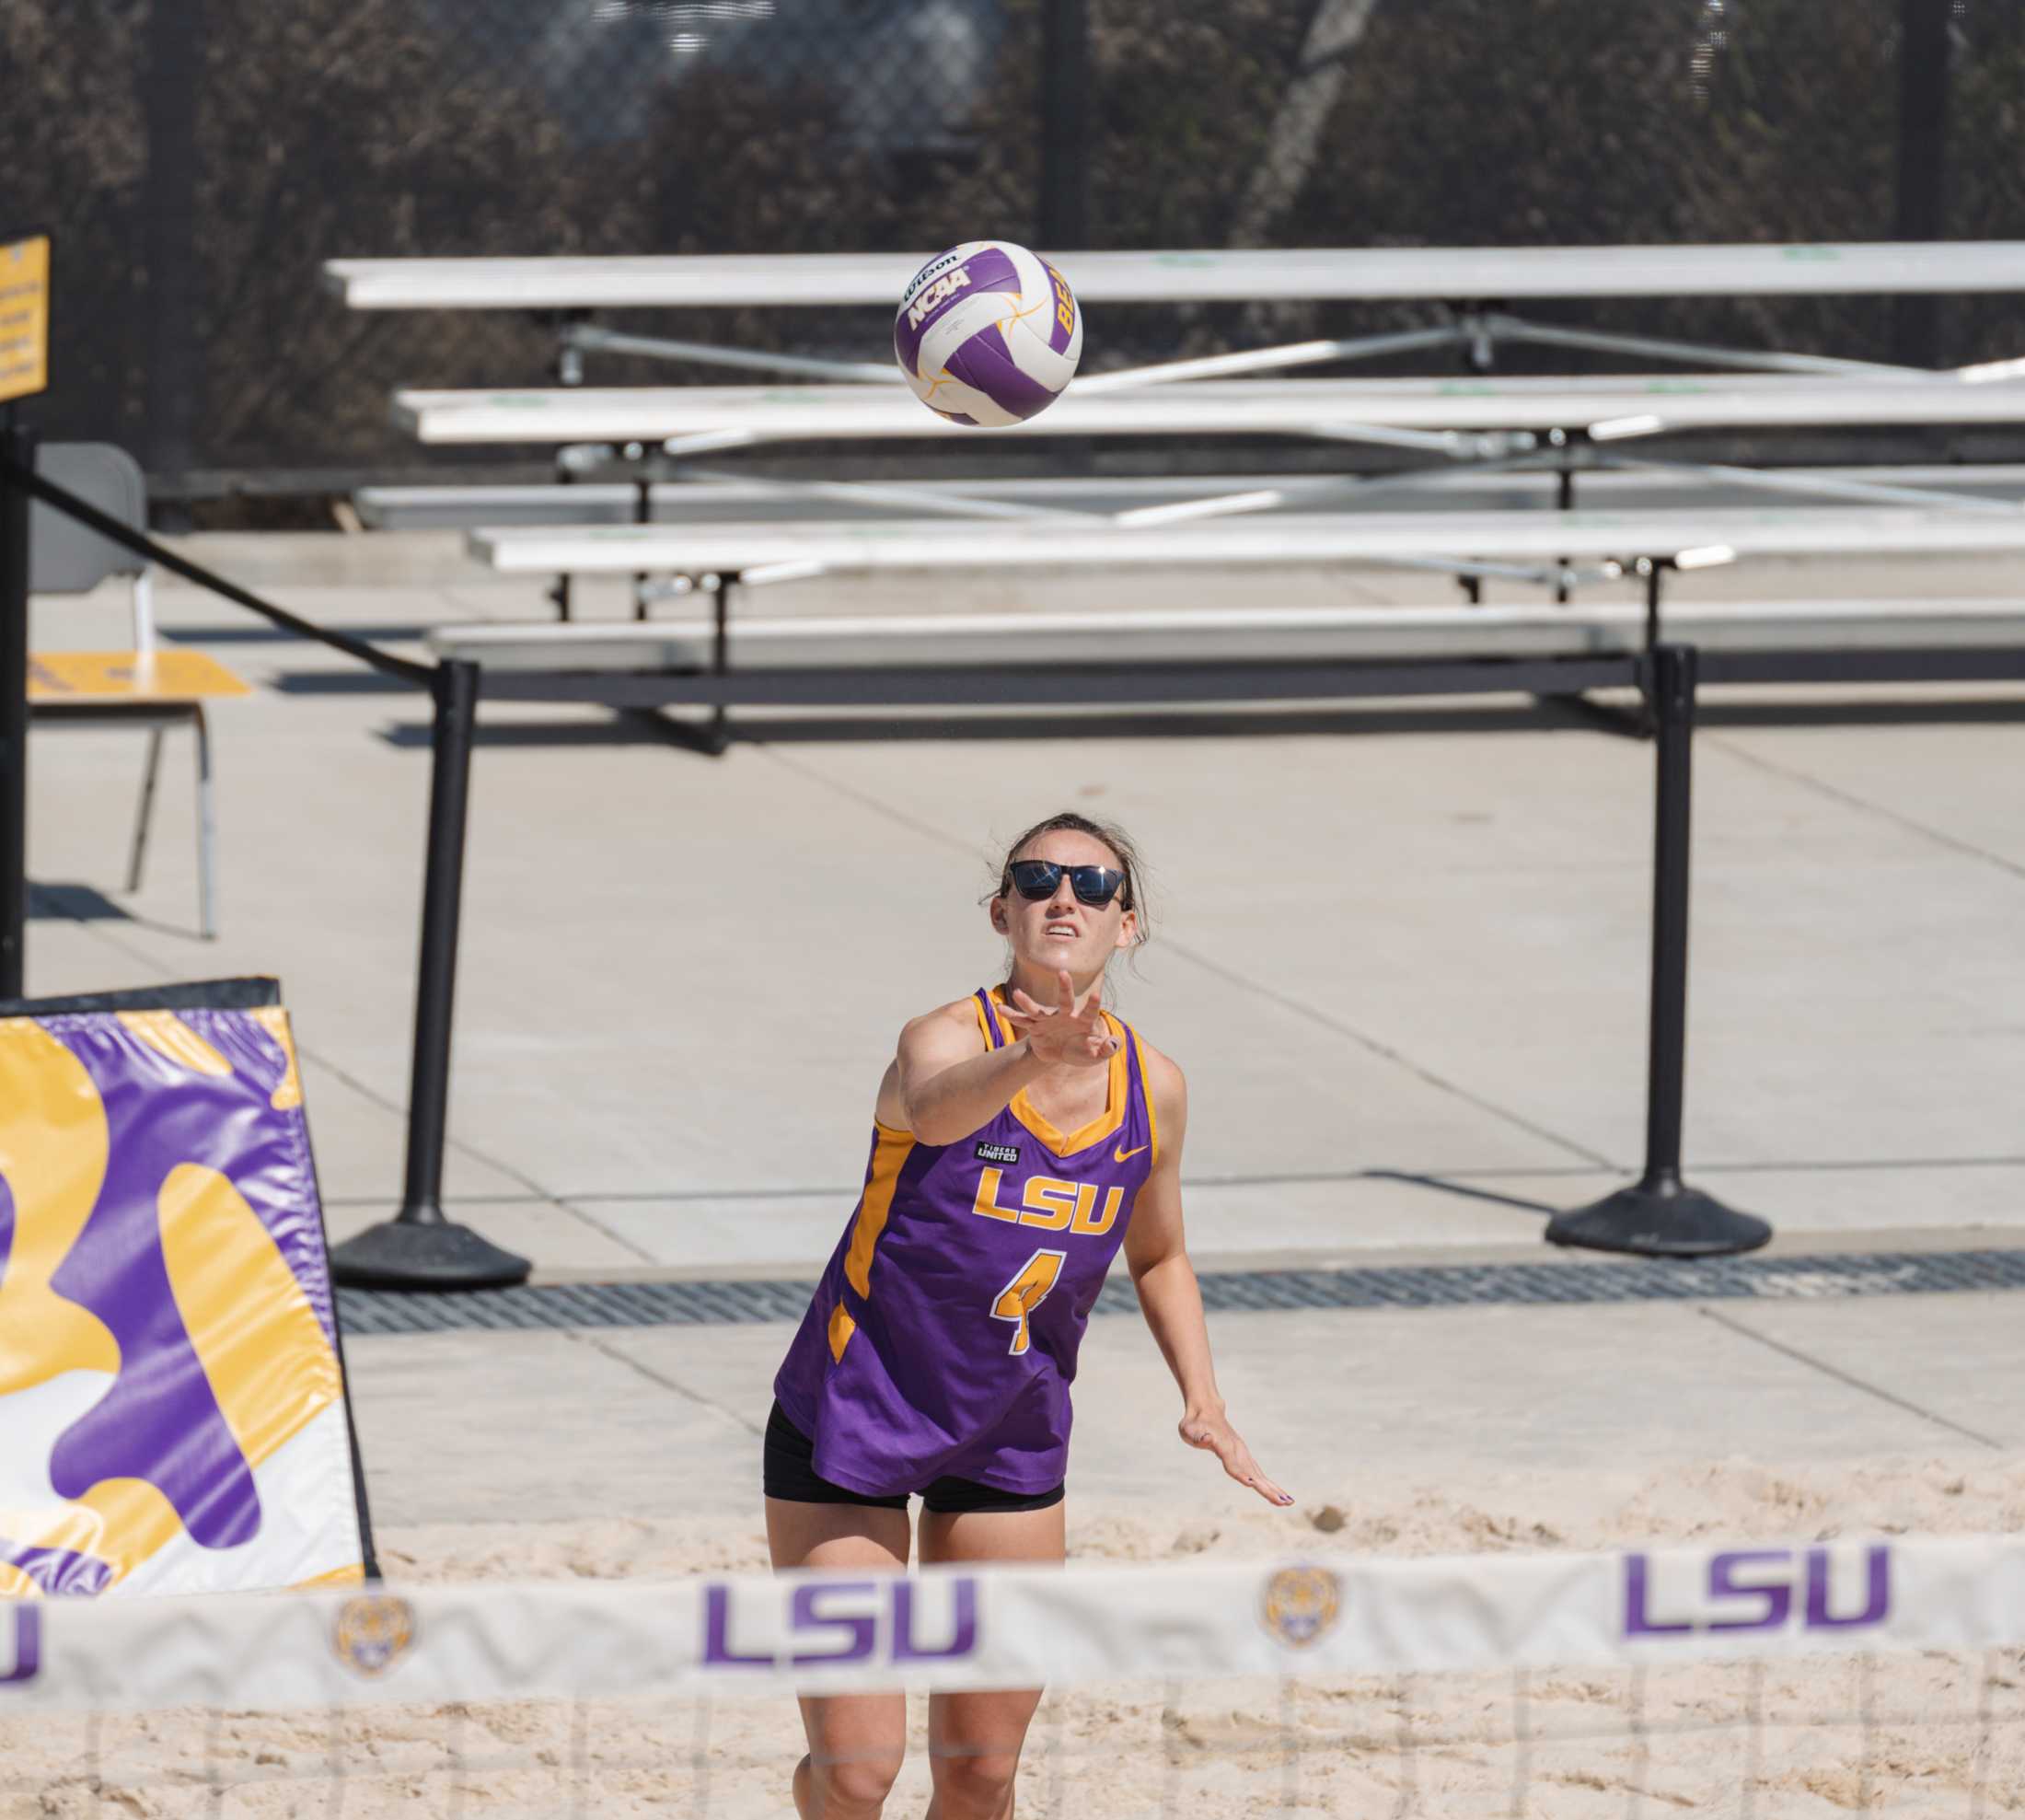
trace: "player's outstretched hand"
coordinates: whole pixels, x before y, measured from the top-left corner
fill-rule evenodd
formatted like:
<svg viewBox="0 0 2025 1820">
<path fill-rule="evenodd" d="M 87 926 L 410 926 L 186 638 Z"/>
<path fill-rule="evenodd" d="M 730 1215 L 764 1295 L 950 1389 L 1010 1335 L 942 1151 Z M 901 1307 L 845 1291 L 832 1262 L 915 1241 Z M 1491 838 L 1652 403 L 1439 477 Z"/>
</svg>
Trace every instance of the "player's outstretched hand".
<svg viewBox="0 0 2025 1820">
<path fill-rule="evenodd" d="M 1107 1062 L 1119 1045 L 1100 1010 L 1101 977 L 1079 1002 L 1071 977 L 1065 969 L 1057 973 L 1057 1005 L 1043 1007 L 1023 990 L 1015 988 L 1001 1014 L 1029 1044 L 1033 1055 L 1050 1064 L 1093 1066 Z"/>
<path fill-rule="evenodd" d="M 1283 1507 L 1292 1504 L 1292 1496 L 1261 1472 L 1247 1445 L 1224 1416 L 1191 1415 L 1183 1419 L 1179 1430 L 1182 1439 L 1190 1445 L 1215 1454 L 1231 1478 L 1250 1488 L 1270 1503 Z"/>
</svg>

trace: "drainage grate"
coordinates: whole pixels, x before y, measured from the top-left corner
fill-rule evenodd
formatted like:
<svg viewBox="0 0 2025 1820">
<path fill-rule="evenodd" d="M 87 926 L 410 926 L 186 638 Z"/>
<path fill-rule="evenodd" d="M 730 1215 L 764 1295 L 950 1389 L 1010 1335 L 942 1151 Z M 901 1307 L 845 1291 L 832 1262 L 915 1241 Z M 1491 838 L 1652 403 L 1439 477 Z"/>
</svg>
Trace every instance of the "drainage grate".
<svg viewBox="0 0 2025 1820">
<path fill-rule="evenodd" d="M 1841 1254 L 1594 1264 L 1541 1263 L 1359 1268 L 1336 1269 L 1205 1272 L 1200 1279 L 1204 1303 L 1211 1312 L 1617 1304 L 1649 1301 L 1836 1299 L 1859 1296 L 2025 1289 L 2025 1248 L 1925 1253 Z M 799 1322 L 814 1287 L 804 1281 L 742 1281 L 555 1285 L 427 1294 L 343 1289 L 337 1297 L 343 1329 L 352 1335 Z M 1099 1315 L 1134 1312 L 1138 1304 L 1128 1282 L 1116 1276 L 1105 1283 L 1095 1306 Z"/>
</svg>

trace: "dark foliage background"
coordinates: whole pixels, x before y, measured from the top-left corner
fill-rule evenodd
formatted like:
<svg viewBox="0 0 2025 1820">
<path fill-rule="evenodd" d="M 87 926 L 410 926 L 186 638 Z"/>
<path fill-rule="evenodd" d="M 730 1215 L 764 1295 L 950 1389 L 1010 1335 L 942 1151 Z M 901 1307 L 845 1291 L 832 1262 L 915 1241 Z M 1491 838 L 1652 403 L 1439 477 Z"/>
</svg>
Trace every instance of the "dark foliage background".
<svg viewBox="0 0 2025 1820">
<path fill-rule="evenodd" d="M 393 387 L 540 382 L 552 347 L 540 326 L 502 314 L 349 315 L 318 284 L 330 256 L 924 249 L 982 235 L 1045 241 L 1042 146 L 1051 84 L 1041 0 L 0 0 L 0 64 L 10 72 L 0 135 L 7 226 L 51 226 L 57 237 L 55 384 L 33 412 L 46 435 L 111 437 L 143 452 L 157 493 L 202 494 L 234 482 L 304 490 L 420 465 L 386 417 Z M 2025 238 L 2025 0 L 1086 0 L 1089 101 L 1078 186 L 1092 247 L 1513 244 L 1892 238 L 1898 228 L 1902 31 L 1915 5 L 1945 14 L 1949 94 L 1938 232 L 1948 238 Z M 1892 359 L 1896 320 L 1890 298 L 1680 302 L 1564 308 L 1605 327 Z M 1090 365 L 1216 347 L 1257 332 L 1341 332 L 1428 319 L 1424 307 L 1112 312 Z M 887 342 L 883 311 L 688 317 L 674 332 L 876 358 Z M 2017 298 L 1946 299 L 1930 326 L 1932 355 L 1947 364 L 2025 352 Z M 605 357 L 595 377 L 613 383 L 704 376 Z"/>
</svg>

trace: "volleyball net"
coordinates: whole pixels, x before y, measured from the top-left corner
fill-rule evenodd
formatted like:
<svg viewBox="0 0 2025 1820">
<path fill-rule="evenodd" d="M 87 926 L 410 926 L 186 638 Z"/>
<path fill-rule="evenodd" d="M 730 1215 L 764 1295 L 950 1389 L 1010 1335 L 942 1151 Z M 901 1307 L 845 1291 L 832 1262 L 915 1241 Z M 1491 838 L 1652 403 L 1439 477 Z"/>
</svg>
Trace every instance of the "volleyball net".
<svg viewBox="0 0 2025 1820">
<path fill-rule="evenodd" d="M 2025 1537 L 1855 1541 L 1573 1555 L 1088 1566 L 416 1587 L 181 1598 L 21 1601 L 0 1610 L 0 1812 L 595 1814 L 781 1814 L 804 1744 L 793 1696 L 1045 1686 L 1020 1772 L 1021 1814 L 1186 1816 L 1271 1814 L 1580 1816 L 1632 1813 L 2003 1814 L 2025 1806 Z M 909 1759 L 887 1811 L 920 1812 L 930 1784 L 925 1701 L 913 1701 Z"/>
</svg>

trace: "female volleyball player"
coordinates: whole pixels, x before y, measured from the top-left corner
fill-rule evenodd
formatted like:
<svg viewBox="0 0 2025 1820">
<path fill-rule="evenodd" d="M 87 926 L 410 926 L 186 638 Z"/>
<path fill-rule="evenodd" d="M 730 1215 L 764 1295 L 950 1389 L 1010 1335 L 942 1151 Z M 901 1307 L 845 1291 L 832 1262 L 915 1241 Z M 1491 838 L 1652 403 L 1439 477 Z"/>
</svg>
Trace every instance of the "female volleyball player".
<svg viewBox="0 0 2025 1820">
<path fill-rule="evenodd" d="M 1179 1181 L 1186 1099 L 1181 1070 L 1099 1005 L 1107 962 L 1143 936 L 1134 849 L 1123 833 L 1067 813 L 1041 822 L 1012 844 L 989 912 L 1011 953 L 1008 983 L 943 1005 L 907 1024 L 878 1089 L 872 1153 L 862 1197 L 777 1377 L 764 1454 L 767 1526 L 775 1567 L 904 1569 L 909 1558 L 908 1494 L 921 1495 L 920 1560 L 1059 1562 L 1064 1558 L 1064 1486 L 1076 1348 L 1111 1259 L 1122 1245 L 1144 1316 L 1182 1392 L 1181 1439 L 1217 1455 L 1231 1477 L 1277 1505 L 1292 1499 L 1262 1473 L 1227 1417 L 1213 1374 L 1199 1293 L 1184 1245 Z M 795 1770 L 793 1793 L 803 1820 L 867 1820 L 879 1814 L 904 1756 L 905 1697 L 890 1694 L 804 1699 L 810 1751 Z M 930 1709 L 933 1820 L 1003 1820 L 1037 1690 L 933 1696 Z"/>
</svg>

